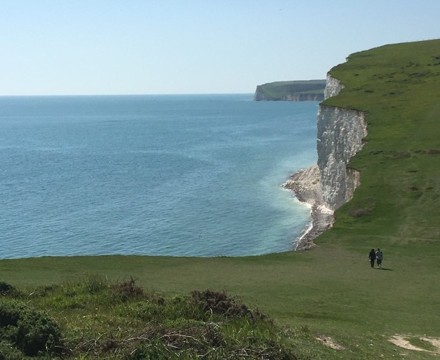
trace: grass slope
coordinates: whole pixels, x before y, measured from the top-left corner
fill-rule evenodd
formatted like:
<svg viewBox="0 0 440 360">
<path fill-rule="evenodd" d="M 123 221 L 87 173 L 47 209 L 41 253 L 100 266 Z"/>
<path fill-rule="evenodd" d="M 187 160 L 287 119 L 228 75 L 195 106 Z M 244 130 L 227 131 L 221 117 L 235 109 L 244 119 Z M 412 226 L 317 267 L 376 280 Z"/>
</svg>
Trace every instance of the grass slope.
<svg viewBox="0 0 440 360">
<path fill-rule="evenodd" d="M 21 293 L 8 284 L 0 283 L 0 353 L 0 359 L 14 360 L 35 358 L 40 359 L 120 359 L 129 360 L 152 359 L 157 360 L 202 358 L 207 359 L 236 359 L 240 358 L 278 360 L 297 360 L 288 338 L 289 332 L 277 328 L 271 320 L 259 310 L 253 310 L 224 292 L 206 291 L 194 291 L 187 295 L 165 297 L 155 292 L 146 292 L 135 284 L 133 279 L 117 283 L 111 283 L 103 277 L 91 276 L 79 282 L 63 283 L 57 286 L 45 286 L 37 288 L 29 294 Z"/>
<path fill-rule="evenodd" d="M 421 42 L 391 45 L 353 54 L 347 62 L 330 70 L 333 76 L 342 80 L 346 87 L 338 97 L 327 100 L 327 105 L 358 109 L 367 112 L 368 132 L 365 147 L 349 165 L 361 171 L 361 186 L 357 189 L 353 200 L 336 212 L 336 225 L 317 240 L 318 247 L 311 251 L 238 258 L 188 258 L 119 256 L 23 259 L 0 261 L 0 279 L 30 292 L 38 285 L 75 281 L 94 273 L 118 282 L 132 275 L 143 288 L 171 295 L 186 294 L 195 289 L 224 290 L 239 297 L 247 304 L 258 307 L 282 325 L 288 325 L 295 335 L 289 338 L 300 359 L 356 359 L 391 358 L 432 359 L 436 354 L 399 348 L 387 340 L 395 334 L 407 335 L 413 345 L 425 346 L 421 336 L 440 337 L 440 289 L 438 284 L 440 245 L 439 211 L 440 183 L 440 40 Z M 370 270 L 367 255 L 371 247 L 381 247 L 384 251 L 384 270 Z M 343 347 L 338 350 L 330 348 L 317 339 L 328 337 Z"/>
<path fill-rule="evenodd" d="M 367 226 L 369 232 L 398 237 L 398 242 L 407 241 L 438 243 L 440 236 L 439 218 L 440 208 L 437 202 L 440 191 L 439 175 L 440 171 L 440 101 L 440 41 L 403 44 L 397 46 L 388 46 L 352 55 L 347 63 L 332 69 L 331 74 L 349 86 L 348 91 L 343 90 L 337 98 L 327 100 L 327 104 L 363 110 L 367 113 L 368 133 L 364 150 L 352 161 L 351 166 L 361 171 L 363 185 L 357 190 L 355 200 L 346 206 L 338 215 L 338 226 Z M 353 211 L 356 206 L 368 208 L 367 216 L 350 221 L 350 209 Z"/>
</svg>

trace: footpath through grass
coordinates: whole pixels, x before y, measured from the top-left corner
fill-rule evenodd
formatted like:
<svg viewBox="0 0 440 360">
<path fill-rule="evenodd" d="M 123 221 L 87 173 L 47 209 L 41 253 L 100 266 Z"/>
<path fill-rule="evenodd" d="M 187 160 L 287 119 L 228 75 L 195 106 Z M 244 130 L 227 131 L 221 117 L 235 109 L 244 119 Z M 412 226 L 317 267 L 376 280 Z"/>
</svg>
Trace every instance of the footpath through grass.
<svg viewBox="0 0 440 360">
<path fill-rule="evenodd" d="M 98 274 L 113 282 L 124 281 L 132 276 L 143 289 L 171 296 L 207 289 L 227 291 L 251 307 L 257 307 L 274 319 L 278 327 L 287 326 L 290 330 L 288 337 L 298 359 L 431 359 L 437 356 L 438 349 L 425 339 L 440 338 L 440 289 L 438 285 L 440 270 L 440 63 L 440 40 L 392 45 L 352 55 L 347 63 L 332 69 L 331 74 L 342 81 L 346 87 L 338 97 L 328 100 L 327 105 L 358 109 L 367 112 L 368 134 L 365 147 L 350 165 L 361 171 L 361 186 L 356 190 L 354 199 L 336 212 L 336 226 L 317 240 L 318 247 L 310 251 L 238 258 L 190 258 L 118 256 L 25 259 L 0 261 L 0 280 L 7 282 L 30 294 L 37 286 L 81 281 Z M 371 269 L 367 257 L 372 247 L 384 250 L 384 270 Z M 409 344 L 426 351 L 407 350 L 390 342 L 393 336 L 402 336 Z M 27 299 L 28 306 L 44 307 Z M 46 311 L 55 317 L 59 316 L 47 306 Z"/>
</svg>

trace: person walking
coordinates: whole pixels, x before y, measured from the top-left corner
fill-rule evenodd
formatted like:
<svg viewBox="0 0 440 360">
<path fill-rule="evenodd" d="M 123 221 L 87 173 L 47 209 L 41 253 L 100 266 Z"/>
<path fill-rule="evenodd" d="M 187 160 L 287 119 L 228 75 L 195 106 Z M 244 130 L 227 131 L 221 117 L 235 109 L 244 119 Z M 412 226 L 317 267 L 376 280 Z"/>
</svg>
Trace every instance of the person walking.
<svg viewBox="0 0 440 360">
<path fill-rule="evenodd" d="M 382 269 L 383 254 L 379 247 L 376 252 L 376 259 L 378 268 Z"/>
<path fill-rule="evenodd" d="M 374 266 L 376 258 L 376 253 L 374 249 L 375 248 L 371 249 L 370 254 L 369 252 L 369 257 L 371 268 L 374 268 Z"/>
</svg>

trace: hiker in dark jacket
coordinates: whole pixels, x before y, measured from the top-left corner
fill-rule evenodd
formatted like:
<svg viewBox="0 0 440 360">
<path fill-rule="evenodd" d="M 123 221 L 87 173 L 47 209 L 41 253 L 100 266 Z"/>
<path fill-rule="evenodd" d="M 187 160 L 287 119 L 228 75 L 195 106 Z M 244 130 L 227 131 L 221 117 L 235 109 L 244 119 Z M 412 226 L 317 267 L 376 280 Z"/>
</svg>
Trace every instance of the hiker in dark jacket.
<svg viewBox="0 0 440 360">
<path fill-rule="evenodd" d="M 371 249 L 370 254 L 369 252 L 369 257 L 371 268 L 374 268 L 374 264 L 376 259 L 376 253 L 374 249 Z"/>
<path fill-rule="evenodd" d="M 382 252 L 379 247 L 376 252 L 376 257 L 378 268 L 382 268 L 383 253 Z"/>
</svg>

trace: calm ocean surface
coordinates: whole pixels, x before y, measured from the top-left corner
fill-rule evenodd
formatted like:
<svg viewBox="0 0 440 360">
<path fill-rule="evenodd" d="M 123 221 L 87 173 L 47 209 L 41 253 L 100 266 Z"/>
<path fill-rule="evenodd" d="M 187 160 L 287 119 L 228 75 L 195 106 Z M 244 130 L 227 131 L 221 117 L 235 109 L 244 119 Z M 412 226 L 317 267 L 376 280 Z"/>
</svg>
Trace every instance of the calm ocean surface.
<svg viewBox="0 0 440 360">
<path fill-rule="evenodd" d="M 254 102 L 251 95 L 172 96 L 7 97 L 0 98 L 0 258 L 16 258 L 37 256 L 123 254 L 190 256 L 232 256 L 253 255 L 291 250 L 295 239 L 309 223 L 309 209 L 295 200 L 290 192 L 279 187 L 293 171 L 316 163 L 316 122 L 317 102 Z"/>
</svg>

